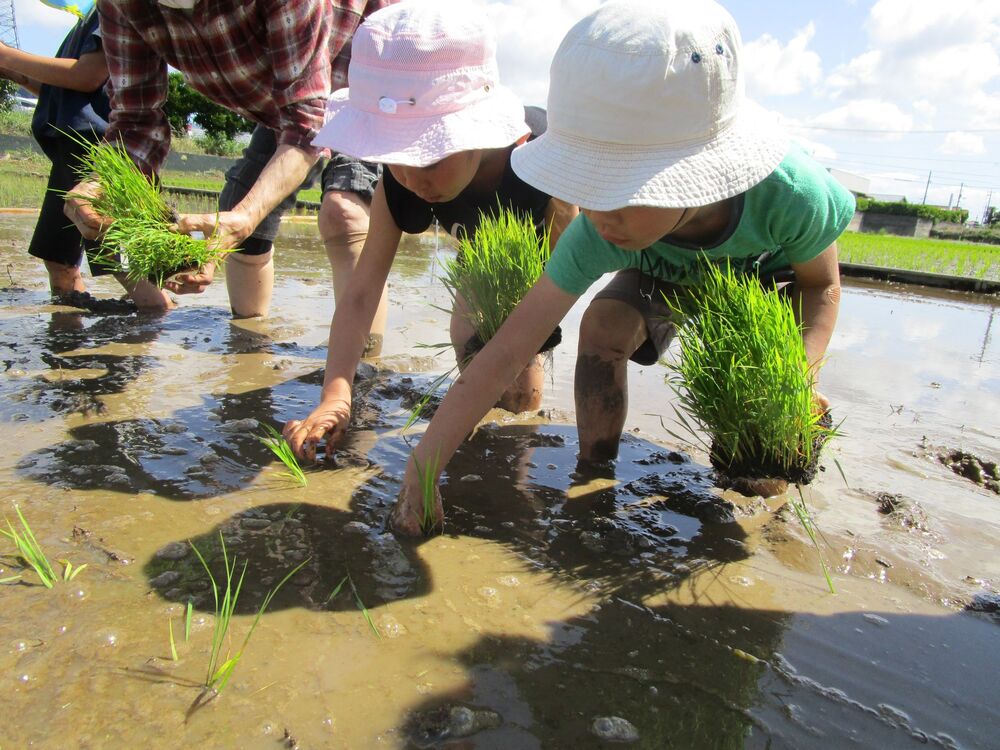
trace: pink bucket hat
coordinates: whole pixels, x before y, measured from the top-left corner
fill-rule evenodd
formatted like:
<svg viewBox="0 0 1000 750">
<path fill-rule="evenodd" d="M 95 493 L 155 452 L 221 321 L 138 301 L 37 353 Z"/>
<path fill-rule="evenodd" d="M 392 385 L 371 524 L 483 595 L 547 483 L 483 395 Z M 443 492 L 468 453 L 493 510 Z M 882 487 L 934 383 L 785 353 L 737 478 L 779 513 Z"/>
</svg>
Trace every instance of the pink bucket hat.
<svg viewBox="0 0 1000 750">
<path fill-rule="evenodd" d="M 513 93 L 499 84 L 495 38 L 486 18 L 463 3 L 417 0 L 391 5 L 370 15 L 353 36 L 347 88 L 333 92 L 327 106 L 327 121 L 312 143 L 367 161 L 422 167 L 464 150 L 508 147 L 529 132 L 521 102 Z"/>
<path fill-rule="evenodd" d="M 551 64 L 547 132 L 512 152 L 511 165 L 519 177 L 545 193 L 586 209 L 612 210 L 632 205 L 677 208 L 704 206 L 740 194 L 763 180 L 782 162 L 789 141 L 763 109 L 746 99 L 740 62 L 741 38 L 733 18 L 712 0 L 611 0 L 576 24 L 566 35 Z"/>
</svg>

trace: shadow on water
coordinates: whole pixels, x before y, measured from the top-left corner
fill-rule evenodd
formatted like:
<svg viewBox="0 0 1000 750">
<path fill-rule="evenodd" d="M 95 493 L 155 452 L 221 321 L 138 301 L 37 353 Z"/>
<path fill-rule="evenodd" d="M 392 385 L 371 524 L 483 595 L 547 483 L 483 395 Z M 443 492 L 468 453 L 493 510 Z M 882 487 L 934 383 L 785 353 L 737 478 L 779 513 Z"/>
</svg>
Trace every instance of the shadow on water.
<svg viewBox="0 0 1000 750">
<path fill-rule="evenodd" d="M 647 748 L 696 748 L 991 747 L 1000 716 L 993 685 L 1000 662 L 996 627 L 969 615 L 925 616 L 861 613 L 820 616 L 745 609 L 702 602 L 691 605 L 668 604 L 650 609 L 616 596 L 584 616 L 553 624 L 548 640 L 486 636 L 458 656 L 467 673 L 466 684 L 448 696 L 439 696 L 413 711 L 400 729 L 410 747 L 459 748 L 475 733 L 475 748 L 605 747 L 605 742 L 633 740 L 631 746 Z"/>
</svg>

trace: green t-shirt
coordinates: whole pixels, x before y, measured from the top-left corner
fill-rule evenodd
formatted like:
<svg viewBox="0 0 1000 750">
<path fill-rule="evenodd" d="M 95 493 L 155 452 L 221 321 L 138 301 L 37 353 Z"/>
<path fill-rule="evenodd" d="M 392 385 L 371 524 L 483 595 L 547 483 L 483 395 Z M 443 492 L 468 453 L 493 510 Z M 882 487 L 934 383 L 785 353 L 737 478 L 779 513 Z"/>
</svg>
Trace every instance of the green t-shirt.
<svg viewBox="0 0 1000 750">
<path fill-rule="evenodd" d="M 558 287 L 570 294 L 580 295 L 605 273 L 635 267 L 654 278 L 681 285 L 696 283 L 698 257 L 703 253 L 710 261 L 728 259 L 735 269 L 765 274 L 788 268 L 790 264 L 806 262 L 819 255 L 839 237 L 853 216 L 855 205 L 854 196 L 836 181 L 824 168 L 796 147 L 768 177 L 742 195 L 742 212 L 730 234 L 715 247 L 695 248 L 659 241 L 642 251 L 624 250 L 601 238 L 591 222 L 581 213 L 564 232 L 547 264 L 545 272 Z"/>
</svg>

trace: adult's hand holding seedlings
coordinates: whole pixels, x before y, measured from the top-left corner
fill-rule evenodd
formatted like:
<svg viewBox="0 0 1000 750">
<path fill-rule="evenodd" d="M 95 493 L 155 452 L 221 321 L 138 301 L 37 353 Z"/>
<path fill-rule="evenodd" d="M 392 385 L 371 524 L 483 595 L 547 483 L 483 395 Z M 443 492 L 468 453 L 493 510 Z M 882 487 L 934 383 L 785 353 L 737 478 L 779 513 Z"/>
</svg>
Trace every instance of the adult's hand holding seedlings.
<svg viewBox="0 0 1000 750">
<path fill-rule="evenodd" d="M 92 203 L 102 192 L 99 183 L 94 180 L 85 180 L 75 186 L 65 200 L 64 213 L 73 223 L 84 238 L 90 240 L 98 240 L 112 220 L 100 214 L 93 208 Z"/>
<path fill-rule="evenodd" d="M 349 425 L 351 416 L 351 402 L 342 398 L 325 399 L 305 420 L 290 420 L 285 424 L 282 435 L 288 442 L 296 456 L 300 459 L 315 460 L 317 444 L 326 436 L 326 456 L 332 457 L 335 447 L 342 439 Z"/>
<path fill-rule="evenodd" d="M 177 221 L 177 231 L 184 234 L 190 234 L 194 232 L 201 232 L 205 238 L 209 238 L 212 247 L 216 249 L 229 250 L 240 247 L 245 239 L 250 236 L 256 227 L 256 223 L 244 212 L 237 210 L 197 214 L 182 214 Z"/>
</svg>

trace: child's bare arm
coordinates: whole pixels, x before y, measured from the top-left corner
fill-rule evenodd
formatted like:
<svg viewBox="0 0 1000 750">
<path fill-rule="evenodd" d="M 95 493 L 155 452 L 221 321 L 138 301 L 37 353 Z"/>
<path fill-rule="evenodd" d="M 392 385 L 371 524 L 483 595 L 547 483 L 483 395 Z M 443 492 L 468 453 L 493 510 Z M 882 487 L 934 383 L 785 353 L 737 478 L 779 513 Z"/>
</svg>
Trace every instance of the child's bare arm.
<svg viewBox="0 0 1000 750">
<path fill-rule="evenodd" d="M 327 435 L 327 453 L 331 454 L 336 443 L 349 425 L 351 405 L 351 388 L 355 372 L 368 340 L 371 325 L 402 235 L 388 208 L 381 182 L 376 188 L 372 203 L 369 232 L 353 275 L 341 299 L 337 303 L 330 330 L 325 374 L 320 404 L 305 420 L 290 420 L 284 427 L 283 434 L 298 457 L 313 459 L 317 443 Z"/>
<path fill-rule="evenodd" d="M 80 59 L 47 57 L 33 54 L 14 48 L 0 42 L 0 67 L 15 73 L 38 84 L 48 84 L 56 87 L 85 92 L 92 92 L 102 85 L 108 77 L 108 69 L 103 49 L 81 55 Z"/>
<path fill-rule="evenodd" d="M 544 273 L 501 327 L 497 333 L 475 357 L 450 389 L 409 460 L 396 508 L 393 512 L 393 527 L 401 533 L 413 536 L 421 532 L 419 520 L 422 512 L 422 499 L 419 467 L 436 467 L 435 476 L 443 470 L 460 444 L 503 393 L 505 389 L 524 368 L 578 298 L 562 290 Z"/>
<path fill-rule="evenodd" d="M 818 371 L 822 363 L 837 320 L 841 292 L 837 248 L 835 242 L 818 256 L 805 263 L 791 265 L 795 274 L 796 298 L 795 310 L 800 316 L 800 322 L 803 327 L 803 337 L 807 358 L 814 371 Z"/>
<path fill-rule="evenodd" d="M 578 207 L 555 198 L 550 198 L 545 211 L 545 225 L 549 228 L 550 236 L 550 247 L 555 247 L 562 233 L 573 219 L 578 215 L 579 211 Z"/>
</svg>

